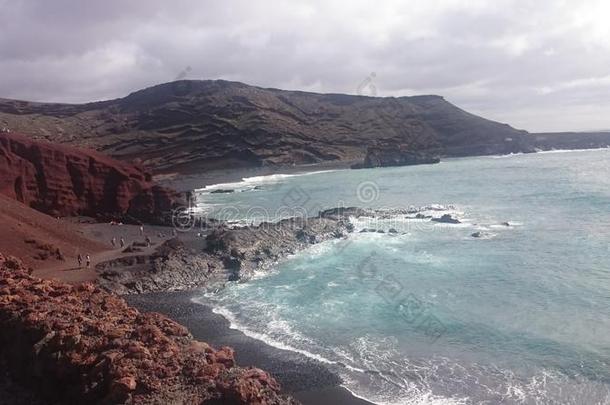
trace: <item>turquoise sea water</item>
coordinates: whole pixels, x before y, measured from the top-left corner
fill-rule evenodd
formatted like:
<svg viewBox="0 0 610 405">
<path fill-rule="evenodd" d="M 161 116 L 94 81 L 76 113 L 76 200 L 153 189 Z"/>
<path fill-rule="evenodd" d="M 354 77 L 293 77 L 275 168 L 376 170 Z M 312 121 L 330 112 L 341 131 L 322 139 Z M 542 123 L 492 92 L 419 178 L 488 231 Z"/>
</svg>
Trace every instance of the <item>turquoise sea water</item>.
<svg viewBox="0 0 610 405">
<path fill-rule="evenodd" d="M 376 220 L 355 219 L 356 232 L 347 240 L 324 242 L 289 258 L 246 283 L 236 283 L 221 291 L 201 298 L 243 332 L 275 346 L 300 352 L 323 361 L 344 379 L 346 387 L 357 395 L 380 404 L 609 404 L 610 396 L 610 150 L 445 160 L 439 165 L 347 171 L 330 171 L 303 175 L 273 176 L 246 179 L 242 182 L 208 188 L 200 193 L 201 208 L 210 215 L 244 223 L 275 219 L 300 209 L 314 215 L 318 209 L 341 205 L 377 208 L 427 207 L 426 213 L 438 217 L 447 211 L 461 218 L 463 224 L 449 225 L 405 218 L 404 214 Z M 235 193 L 209 194 L 215 188 L 235 189 Z M 359 233 L 362 228 L 384 229 L 386 233 Z M 482 238 L 472 238 L 471 233 L 481 231 Z M 399 233 L 387 234 L 392 227 Z"/>
</svg>

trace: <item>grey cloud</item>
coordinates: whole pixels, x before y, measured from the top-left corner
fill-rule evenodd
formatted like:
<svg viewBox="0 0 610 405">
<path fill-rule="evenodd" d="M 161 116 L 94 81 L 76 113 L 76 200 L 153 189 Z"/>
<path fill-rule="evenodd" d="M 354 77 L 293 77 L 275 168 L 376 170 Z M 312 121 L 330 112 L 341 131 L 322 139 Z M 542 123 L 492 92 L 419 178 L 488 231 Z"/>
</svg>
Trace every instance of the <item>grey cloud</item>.
<svg viewBox="0 0 610 405">
<path fill-rule="evenodd" d="M 393 96 L 436 93 L 470 111 L 532 131 L 610 128 L 610 83 L 610 43 L 605 39 L 610 30 L 605 20 L 610 7 L 599 0 L 573 1 L 464 1 L 452 0 L 429 2 L 388 0 L 374 3 L 362 1 L 263 1 L 229 0 L 225 1 L 171 0 L 85 2 L 72 0 L 0 0 L 0 97 L 63 102 L 82 102 L 123 96 L 140 88 L 173 80 L 189 65 L 188 78 L 237 80 L 260 86 L 328 92 L 356 93 L 359 83 L 373 71 L 378 96 Z"/>
</svg>

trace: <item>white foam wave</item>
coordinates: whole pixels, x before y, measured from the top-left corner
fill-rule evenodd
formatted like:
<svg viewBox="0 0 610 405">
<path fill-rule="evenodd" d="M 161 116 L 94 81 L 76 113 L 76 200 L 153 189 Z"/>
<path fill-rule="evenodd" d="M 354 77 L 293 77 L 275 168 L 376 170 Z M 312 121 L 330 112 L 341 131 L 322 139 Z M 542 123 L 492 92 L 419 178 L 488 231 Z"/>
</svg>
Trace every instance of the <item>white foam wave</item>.
<svg viewBox="0 0 610 405">
<path fill-rule="evenodd" d="M 418 405 L 463 405 L 463 401 L 434 395 L 428 386 L 413 383 L 399 373 L 395 373 L 393 367 L 402 367 L 402 364 L 396 363 L 393 359 L 396 354 L 394 350 L 396 344 L 391 342 L 391 338 L 376 338 L 366 337 L 357 339 L 345 351 L 340 348 L 331 349 L 330 356 L 320 354 L 318 350 L 308 349 L 317 346 L 315 342 L 295 331 L 289 323 L 273 315 L 267 321 L 263 332 L 255 330 L 240 321 L 236 315 L 228 308 L 222 305 L 214 305 L 213 312 L 224 317 L 229 323 L 231 329 L 239 330 L 247 336 L 279 349 L 294 352 L 333 367 L 339 374 L 344 382 L 342 386 L 347 389 L 355 396 L 373 403 L 381 405 L 395 405 L 399 404 Z M 397 391 L 387 392 L 378 390 L 380 383 L 382 387 L 400 387 Z M 386 367 L 391 371 L 389 375 L 384 375 Z"/>
<path fill-rule="evenodd" d="M 609 150 L 610 147 L 599 147 L 601 148 L 581 149 L 558 149 L 544 150 L 540 150 L 535 153 L 526 153 L 528 154 L 522 152 L 506 154 L 502 155 L 496 155 L 488 156 L 488 158 L 495 159 L 502 159 L 516 157 L 524 155 L 531 156 L 547 154 L 572 153 L 577 152 L 596 151 Z"/>
<path fill-rule="evenodd" d="M 338 365 L 338 362 L 330 360 L 323 356 L 294 346 L 280 341 L 270 336 L 269 334 L 257 332 L 252 330 L 240 322 L 234 314 L 227 308 L 220 306 L 216 306 L 211 310 L 215 313 L 224 317 L 230 324 L 230 329 L 238 330 L 248 337 L 258 340 L 268 345 L 282 350 L 291 351 L 321 362 L 325 364 L 334 365 Z M 282 334 L 292 339 L 301 340 L 307 340 L 292 330 L 286 322 L 274 320 L 267 325 L 271 329 L 280 329 Z M 365 371 L 349 365 L 343 365 L 348 369 L 362 373 Z"/>
<path fill-rule="evenodd" d="M 242 181 L 235 182 L 221 183 L 208 185 L 200 189 L 196 189 L 194 193 L 203 194 L 208 194 L 215 190 L 228 189 L 238 191 L 246 191 L 254 189 L 257 185 L 273 184 L 280 183 L 287 179 L 295 177 L 313 175 L 332 172 L 337 170 L 321 170 L 319 171 L 312 171 L 287 174 L 275 174 L 259 176 L 245 177 L 240 180 Z"/>
<path fill-rule="evenodd" d="M 513 157 L 523 155 L 525 154 L 523 152 L 519 152 L 517 153 L 511 153 L 503 155 L 496 155 L 490 156 L 490 158 L 495 159 L 500 159 Z"/>
<path fill-rule="evenodd" d="M 583 152 L 592 151 L 596 151 L 609 150 L 610 148 L 610 147 L 601 147 L 603 148 L 583 149 L 560 149 L 562 150 L 556 149 L 552 150 L 540 151 L 535 154 L 549 154 L 566 153 Z"/>
</svg>

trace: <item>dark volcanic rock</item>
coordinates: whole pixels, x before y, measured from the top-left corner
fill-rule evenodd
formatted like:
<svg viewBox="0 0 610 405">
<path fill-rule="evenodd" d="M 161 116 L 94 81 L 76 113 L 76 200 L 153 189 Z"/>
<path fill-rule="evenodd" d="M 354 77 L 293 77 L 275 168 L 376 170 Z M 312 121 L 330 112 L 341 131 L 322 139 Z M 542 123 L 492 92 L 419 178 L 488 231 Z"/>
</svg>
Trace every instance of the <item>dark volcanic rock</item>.
<svg viewBox="0 0 610 405">
<path fill-rule="evenodd" d="M 272 224 L 268 223 L 263 223 L 258 226 L 234 229 L 223 227 L 215 229 L 206 239 L 208 253 L 220 258 L 232 273 L 232 279 L 247 278 L 254 271 L 296 252 L 301 250 L 310 245 L 319 243 L 326 240 L 346 237 L 353 229 L 347 217 L 352 215 L 341 215 L 342 210 L 334 211 L 328 210 L 324 216 L 309 218 L 289 218 Z"/>
<path fill-rule="evenodd" d="M 353 231 L 353 226 L 349 221 L 348 217 L 371 214 L 364 210 L 353 208 L 338 208 L 321 212 L 318 217 L 308 218 L 296 217 L 282 220 L 276 223 L 265 223 L 255 226 L 232 229 L 221 223 L 211 230 L 206 237 L 206 249 L 198 253 L 186 248 L 176 239 L 165 242 L 152 256 L 134 256 L 97 264 L 96 269 L 99 273 L 98 284 L 105 289 L 121 294 L 183 290 L 205 287 L 218 287 L 226 282 L 250 277 L 255 270 L 262 269 L 289 255 L 326 240 L 343 238 Z"/>
<path fill-rule="evenodd" d="M 403 166 L 423 164 L 432 164 L 440 162 L 439 151 L 438 145 L 421 146 L 426 150 L 417 151 L 406 150 L 397 145 L 382 147 L 369 147 L 363 163 L 352 165 L 354 169 L 365 168 L 382 167 Z"/>
<path fill-rule="evenodd" d="M 157 291 L 168 291 L 189 290 L 228 280 L 230 276 L 221 258 L 201 252 L 195 252 L 188 249 L 176 238 L 163 243 L 152 255 L 131 256 L 101 263 L 95 267 L 99 275 L 97 284 L 106 290 L 121 294 L 135 294 Z"/>
<path fill-rule="evenodd" d="M 554 133 L 544 133 L 532 134 L 532 142 L 533 146 L 541 150 L 566 149 L 585 149 L 606 148 L 610 147 L 610 131 L 604 132 L 576 132 Z"/>
<path fill-rule="evenodd" d="M 359 233 L 373 233 L 377 232 L 377 230 L 373 228 L 364 228 L 360 230 Z"/>
<path fill-rule="evenodd" d="M 182 81 L 155 86 L 131 94 L 124 98 L 102 102 L 77 105 L 37 103 L 0 99 L 0 121 L 13 130 L 61 143 L 91 147 L 127 161 L 139 158 L 149 167 L 160 171 L 199 172 L 205 169 L 230 168 L 246 166 L 305 164 L 327 161 L 363 161 L 369 147 L 384 145 L 404 148 L 411 152 L 398 160 L 414 163 L 429 161 L 431 156 L 417 154 L 435 145 L 436 154 L 441 156 L 459 156 L 512 153 L 532 151 L 529 133 L 467 113 L 438 96 L 390 97 L 386 98 L 314 93 L 258 88 L 241 83 L 218 80 L 214 81 Z"/>
<path fill-rule="evenodd" d="M 435 222 L 451 224 L 459 224 L 462 222 L 458 220 L 460 219 L 455 218 L 450 214 L 445 214 L 439 218 L 432 218 L 431 220 Z"/>
<path fill-rule="evenodd" d="M 414 218 L 417 219 L 431 219 L 432 217 L 433 216 L 423 214 L 421 213 L 417 213 Z"/>
<path fill-rule="evenodd" d="M 279 385 L 270 375 L 260 369 L 235 367 L 234 351 L 226 346 L 216 350 L 205 343 L 194 340 L 186 328 L 157 313 L 141 313 L 116 296 L 102 291 L 89 283 L 76 287 L 58 282 L 31 277 L 15 259 L 8 259 L 0 255 L 0 357 L 15 378 L 44 397 L 61 403 L 140 404 L 200 404 L 209 402 L 235 404 L 295 404 L 293 400 L 281 395 Z"/>
<path fill-rule="evenodd" d="M 371 212 L 361 208 L 355 207 L 339 207 L 325 210 L 320 212 L 319 216 L 323 218 L 335 219 L 336 220 L 343 219 L 349 217 L 358 217 L 372 214 Z"/>
<path fill-rule="evenodd" d="M 154 185 L 149 173 L 138 167 L 114 160 L 94 152 L 45 142 L 36 142 L 30 138 L 12 133 L 1 133 L 0 138 L 0 193 L 17 200 L 31 207 L 54 216 L 71 216 L 84 215 L 96 217 L 105 216 L 124 217 L 129 216 L 148 221 L 159 220 L 164 213 L 170 211 L 173 204 L 180 199 L 176 192 Z"/>
</svg>

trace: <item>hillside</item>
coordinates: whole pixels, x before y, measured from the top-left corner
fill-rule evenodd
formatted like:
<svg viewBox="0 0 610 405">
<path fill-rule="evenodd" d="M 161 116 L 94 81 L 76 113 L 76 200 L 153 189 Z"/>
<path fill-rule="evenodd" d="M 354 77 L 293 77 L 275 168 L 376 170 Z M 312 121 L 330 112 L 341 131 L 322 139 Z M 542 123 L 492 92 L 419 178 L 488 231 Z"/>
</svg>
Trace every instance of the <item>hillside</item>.
<svg viewBox="0 0 610 405">
<path fill-rule="evenodd" d="M 610 131 L 606 131 L 604 132 L 573 132 L 551 133 L 540 133 L 532 134 L 533 138 L 533 143 L 535 147 L 542 150 L 563 149 L 589 149 L 610 147 Z"/>
<path fill-rule="evenodd" d="M 160 221 L 165 212 L 170 211 L 174 202 L 180 199 L 175 192 L 155 185 L 151 178 L 151 174 L 137 166 L 115 160 L 93 151 L 42 141 L 34 141 L 28 137 L 11 132 L 0 134 L 0 193 L 38 210 L 54 216 L 66 216 L 85 215 L 103 218 L 113 217 L 118 218 L 131 217 L 147 221 Z"/>
<path fill-rule="evenodd" d="M 186 173 L 216 168 L 302 164 L 330 161 L 362 161 L 368 147 L 398 145 L 409 150 L 431 151 L 442 156 L 460 156 L 531 151 L 528 133 L 467 113 L 438 96 L 423 96 L 386 98 L 333 94 L 320 94 L 259 88 L 240 83 L 220 81 L 181 81 L 154 86 L 115 100 L 78 105 L 38 103 L 0 99 L 0 126 L 56 142 L 91 147 L 123 160 L 140 160 L 158 173 L 175 171 Z"/>
<path fill-rule="evenodd" d="M 78 253 L 93 253 L 102 251 L 108 247 L 88 239 L 81 235 L 77 226 L 66 221 L 62 221 L 37 211 L 7 197 L 0 194 L 0 221 L 3 231 L 0 240 L 0 252 L 20 257 L 27 265 L 38 268 L 45 266 L 52 266 L 59 263 L 55 254 L 58 248 L 64 258 L 69 263 L 75 263 L 74 259 Z"/>
</svg>

